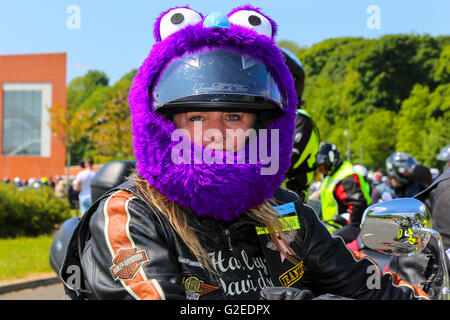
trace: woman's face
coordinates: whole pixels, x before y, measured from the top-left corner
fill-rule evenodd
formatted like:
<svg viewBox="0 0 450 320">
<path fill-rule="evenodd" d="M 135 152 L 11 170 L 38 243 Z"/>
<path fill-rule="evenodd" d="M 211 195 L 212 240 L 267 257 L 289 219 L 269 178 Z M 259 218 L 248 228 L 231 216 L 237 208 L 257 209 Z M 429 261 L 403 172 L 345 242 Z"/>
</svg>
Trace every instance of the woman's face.
<svg viewBox="0 0 450 320">
<path fill-rule="evenodd" d="M 191 112 L 179 113 L 174 115 L 173 120 L 178 129 L 184 129 L 188 131 L 192 141 L 198 145 L 203 145 L 209 148 L 219 150 L 236 151 L 244 146 L 247 136 L 239 133 L 245 132 L 252 127 L 255 116 L 253 113 L 239 112 L 205 111 L 193 111 Z M 201 128 L 200 135 L 198 129 Z M 227 142 L 227 139 L 232 140 Z"/>
</svg>

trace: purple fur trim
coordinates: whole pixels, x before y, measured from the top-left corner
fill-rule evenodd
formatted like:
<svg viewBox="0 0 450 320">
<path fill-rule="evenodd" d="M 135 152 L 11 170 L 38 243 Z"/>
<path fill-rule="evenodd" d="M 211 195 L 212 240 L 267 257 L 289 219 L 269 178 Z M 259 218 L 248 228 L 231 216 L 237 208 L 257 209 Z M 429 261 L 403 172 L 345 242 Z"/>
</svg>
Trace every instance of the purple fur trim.
<svg viewBox="0 0 450 320">
<path fill-rule="evenodd" d="M 293 141 L 296 104 L 296 96 L 292 76 L 284 61 L 283 55 L 272 39 L 244 27 L 232 25 L 229 29 L 217 29 L 205 28 L 199 23 L 180 30 L 164 40 L 156 43 L 138 71 L 130 90 L 129 101 L 131 113 L 134 152 L 137 160 L 137 170 L 148 182 L 171 200 L 179 203 L 182 208 L 190 208 L 200 216 L 207 216 L 226 221 L 231 221 L 247 210 L 261 204 L 265 200 L 272 198 L 274 192 L 283 182 L 285 173 L 289 167 Z M 273 175 L 261 175 L 260 170 L 264 165 L 260 162 L 256 164 L 209 164 L 204 161 L 199 164 L 172 163 L 171 151 L 179 142 L 171 140 L 171 134 L 176 129 L 174 123 L 157 113 L 153 112 L 151 100 L 148 94 L 148 88 L 156 83 L 164 69 L 172 59 L 176 59 L 185 53 L 198 51 L 209 47 L 216 47 L 233 50 L 246 54 L 264 63 L 281 90 L 285 91 L 288 103 L 284 107 L 285 114 L 271 123 L 267 129 L 279 129 L 279 171 Z M 196 146 L 193 151 L 203 152 L 205 148 Z"/>
</svg>

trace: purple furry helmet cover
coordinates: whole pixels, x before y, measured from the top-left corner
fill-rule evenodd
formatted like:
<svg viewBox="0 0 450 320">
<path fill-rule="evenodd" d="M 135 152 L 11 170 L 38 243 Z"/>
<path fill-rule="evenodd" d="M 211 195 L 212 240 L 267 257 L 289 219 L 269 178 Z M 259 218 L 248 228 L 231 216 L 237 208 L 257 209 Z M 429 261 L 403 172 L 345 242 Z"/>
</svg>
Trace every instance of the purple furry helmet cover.
<svg viewBox="0 0 450 320">
<path fill-rule="evenodd" d="M 256 206 L 273 197 L 274 192 L 283 182 L 285 173 L 289 167 L 293 141 L 296 104 L 297 100 L 292 76 L 286 64 L 282 53 L 276 45 L 274 38 L 277 28 L 276 24 L 258 9 L 247 5 L 232 10 L 227 16 L 231 24 L 226 28 L 218 28 L 204 27 L 205 17 L 187 7 L 172 8 L 162 13 L 155 23 L 154 35 L 157 41 L 135 76 L 129 95 L 129 102 L 131 113 L 134 152 L 137 160 L 137 172 L 171 201 L 177 202 L 182 208 L 190 208 L 200 217 L 211 217 L 218 220 L 230 221 L 238 217 L 247 210 Z M 285 93 L 286 101 L 282 108 L 285 112 L 269 124 L 266 130 L 278 129 L 279 142 L 278 169 L 275 174 L 265 175 L 261 174 L 261 168 L 269 166 L 258 158 L 258 163 L 207 163 L 203 160 L 199 163 L 174 162 L 172 158 L 172 150 L 179 142 L 172 139 L 172 134 L 176 129 L 175 124 L 164 116 L 154 110 L 153 99 L 148 88 L 154 88 L 168 64 L 186 53 L 197 52 L 208 48 L 222 48 L 245 54 L 264 64 L 280 90 Z M 249 26 L 233 23 L 233 16 L 241 11 L 255 13 L 266 18 L 270 25 L 271 35 L 260 34 Z M 188 18 L 169 34 L 162 32 L 167 16 L 181 11 Z M 203 152 L 205 148 L 190 142 L 193 152 Z"/>
</svg>

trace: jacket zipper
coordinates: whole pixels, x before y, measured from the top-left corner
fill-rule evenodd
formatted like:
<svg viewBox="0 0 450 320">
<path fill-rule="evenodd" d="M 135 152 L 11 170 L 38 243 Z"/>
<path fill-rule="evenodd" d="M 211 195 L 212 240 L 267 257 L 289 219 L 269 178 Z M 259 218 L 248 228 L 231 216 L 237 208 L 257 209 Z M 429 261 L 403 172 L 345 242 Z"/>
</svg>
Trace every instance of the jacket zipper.
<svg viewBox="0 0 450 320">
<path fill-rule="evenodd" d="M 239 250 L 236 252 L 233 247 L 231 241 L 231 231 L 229 231 L 235 227 L 236 226 L 232 226 L 227 229 L 224 230 L 224 234 L 226 235 L 228 242 L 228 249 L 232 254 L 233 257 L 237 259 L 243 268 L 243 269 L 248 270 L 244 262 L 237 252 L 239 252 Z"/>
<path fill-rule="evenodd" d="M 231 244 L 231 238 L 230 231 L 229 229 L 225 229 L 224 232 L 227 238 L 228 242 L 228 249 L 229 251 L 233 251 L 233 248 Z"/>
</svg>

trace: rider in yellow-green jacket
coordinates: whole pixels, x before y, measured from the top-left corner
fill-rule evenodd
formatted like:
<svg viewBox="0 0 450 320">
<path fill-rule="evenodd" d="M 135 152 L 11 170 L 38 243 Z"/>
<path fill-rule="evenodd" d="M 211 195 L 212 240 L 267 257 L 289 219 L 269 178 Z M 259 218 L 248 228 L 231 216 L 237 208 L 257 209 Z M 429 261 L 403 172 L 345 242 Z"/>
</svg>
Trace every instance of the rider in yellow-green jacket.
<svg viewBox="0 0 450 320">
<path fill-rule="evenodd" d="M 325 178 L 322 183 L 320 200 L 321 204 L 322 220 L 334 225 L 331 221 L 336 214 L 341 215 L 346 219 L 347 223 L 344 227 L 338 229 L 339 225 L 328 227 L 329 231 L 342 237 L 347 244 L 355 239 L 359 233 L 359 227 L 364 210 L 370 205 L 370 186 L 359 173 L 355 171 L 352 164 L 341 159 L 339 151 L 334 144 L 326 142 L 319 149 L 316 159 L 316 163 L 319 172 L 323 174 Z"/>
<path fill-rule="evenodd" d="M 282 186 L 297 193 L 302 200 L 306 202 L 308 196 L 310 183 L 314 177 L 315 165 L 315 157 L 318 151 L 320 139 L 318 130 L 314 122 L 308 113 L 305 110 L 297 109 L 296 129 L 296 133 L 294 137 L 294 141 L 293 152 L 291 158 L 291 165 L 286 174 L 286 178 Z"/>
<path fill-rule="evenodd" d="M 305 76 L 304 68 L 296 56 L 286 49 L 281 48 L 285 58 L 287 65 L 293 76 L 298 101 L 297 106 L 294 141 L 293 150 L 291 157 L 291 165 L 287 171 L 285 180 L 282 186 L 297 193 L 305 203 L 308 197 L 310 183 L 314 177 L 315 165 L 315 158 L 319 148 L 319 144 L 320 140 L 319 131 L 315 123 L 311 117 L 302 107 L 305 103 L 302 97 L 304 88 Z"/>
</svg>

